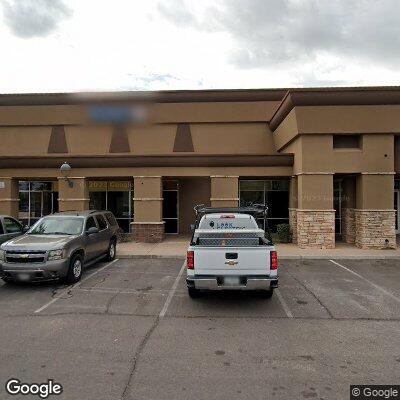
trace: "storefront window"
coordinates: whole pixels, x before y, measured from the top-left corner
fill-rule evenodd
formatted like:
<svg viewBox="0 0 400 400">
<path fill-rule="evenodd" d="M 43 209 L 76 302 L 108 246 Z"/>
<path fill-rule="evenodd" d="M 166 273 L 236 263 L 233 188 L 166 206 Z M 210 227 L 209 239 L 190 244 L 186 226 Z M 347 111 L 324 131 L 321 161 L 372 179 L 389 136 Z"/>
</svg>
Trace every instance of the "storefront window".
<svg viewBox="0 0 400 400">
<path fill-rule="evenodd" d="M 133 184 L 129 181 L 89 181 L 89 193 L 90 201 L 89 205 L 90 209 L 103 210 L 107 210 L 112 212 L 116 218 L 121 229 L 125 232 L 130 232 L 130 225 L 133 219 Z"/>
<path fill-rule="evenodd" d="M 24 225 L 32 226 L 39 218 L 58 211 L 58 203 L 57 182 L 26 181 L 19 181 L 19 218 Z"/>
<path fill-rule="evenodd" d="M 289 223 L 289 180 L 243 180 L 239 182 L 240 198 L 240 206 L 250 206 L 256 204 L 268 204 L 268 223 L 271 231 L 275 232 L 277 224 Z M 261 218 L 258 222 L 262 225 L 263 221 Z"/>
</svg>

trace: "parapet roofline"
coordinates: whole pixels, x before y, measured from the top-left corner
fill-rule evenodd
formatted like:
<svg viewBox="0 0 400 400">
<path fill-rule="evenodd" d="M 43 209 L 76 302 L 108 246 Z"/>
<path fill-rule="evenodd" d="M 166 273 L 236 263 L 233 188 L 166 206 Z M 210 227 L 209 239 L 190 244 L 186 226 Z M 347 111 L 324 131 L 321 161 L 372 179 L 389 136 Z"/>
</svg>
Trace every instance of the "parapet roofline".
<svg viewBox="0 0 400 400">
<path fill-rule="evenodd" d="M 109 102 L 113 103 L 140 102 L 170 103 L 197 102 L 224 102 L 269 101 L 281 101 L 284 97 L 288 89 L 226 89 L 204 90 L 183 90 L 161 91 L 132 91 L 110 92 L 86 92 L 64 93 L 36 93 L 0 94 L 0 106 L 18 106 L 41 105 L 72 105 Z"/>
<path fill-rule="evenodd" d="M 355 87 L 319 88 L 289 89 L 269 122 L 270 129 L 274 131 L 286 117 L 295 106 L 334 106 L 345 105 L 349 106 L 358 105 L 387 105 L 400 104 L 400 86 L 384 86 L 382 87 Z"/>
</svg>

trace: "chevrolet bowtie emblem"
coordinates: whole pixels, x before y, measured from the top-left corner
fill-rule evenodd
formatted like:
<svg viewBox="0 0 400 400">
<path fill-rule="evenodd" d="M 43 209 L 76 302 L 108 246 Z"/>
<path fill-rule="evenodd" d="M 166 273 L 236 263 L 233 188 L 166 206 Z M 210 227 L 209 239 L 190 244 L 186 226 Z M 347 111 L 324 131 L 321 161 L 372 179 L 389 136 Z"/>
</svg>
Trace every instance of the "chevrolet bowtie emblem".
<svg viewBox="0 0 400 400">
<path fill-rule="evenodd" d="M 233 266 L 238 264 L 238 262 L 234 261 L 230 260 L 232 261 L 227 261 L 224 263 L 230 266 Z"/>
<path fill-rule="evenodd" d="M 29 254 L 22 254 L 21 253 L 20 258 L 28 258 L 29 256 Z"/>
</svg>

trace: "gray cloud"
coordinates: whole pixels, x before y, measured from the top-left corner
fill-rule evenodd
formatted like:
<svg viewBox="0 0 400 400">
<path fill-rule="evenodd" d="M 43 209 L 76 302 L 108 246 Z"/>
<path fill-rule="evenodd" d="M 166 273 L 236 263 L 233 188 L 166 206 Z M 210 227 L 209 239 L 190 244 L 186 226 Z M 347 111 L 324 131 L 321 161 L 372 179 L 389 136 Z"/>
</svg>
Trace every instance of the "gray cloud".
<svg viewBox="0 0 400 400">
<path fill-rule="evenodd" d="M 3 7 L 3 13 L 4 21 L 13 34 L 21 38 L 41 37 L 45 37 L 56 29 L 59 22 L 72 15 L 71 10 L 64 4 L 63 0 L 0 0 Z"/>
<path fill-rule="evenodd" d="M 240 68 L 265 68 L 279 63 L 294 67 L 297 63 L 312 62 L 320 56 L 325 55 L 343 58 L 364 63 L 380 64 L 393 67 L 400 65 L 400 2 L 396 0 L 246 0 L 219 0 L 199 16 L 195 14 L 184 0 L 167 2 L 164 0 L 159 6 L 159 12 L 167 19 L 179 26 L 187 26 L 207 32 L 227 32 L 234 40 L 235 48 L 230 55 L 230 62 Z"/>
</svg>

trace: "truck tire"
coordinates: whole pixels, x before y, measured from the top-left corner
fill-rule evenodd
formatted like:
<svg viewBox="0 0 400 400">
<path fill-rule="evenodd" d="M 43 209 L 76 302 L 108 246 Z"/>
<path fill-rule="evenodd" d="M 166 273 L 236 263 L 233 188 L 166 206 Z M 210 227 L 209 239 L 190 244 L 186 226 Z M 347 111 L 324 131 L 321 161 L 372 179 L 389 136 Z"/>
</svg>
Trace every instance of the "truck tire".
<svg viewBox="0 0 400 400">
<path fill-rule="evenodd" d="M 273 289 L 268 289 L 270 290 L 261 290 L 260 292 L 260 296 L 265 299 L 270 299 L 273 295 L 273 291 L 274 293 Z"/>
<path fill-rule="evenodd" d="M 112 239 L 109 244 L 109 247 L 108 247 L 106 260 L 108 261 L 112 261 L 115 259 L 116 255 L 116 240 L 114 239 Z"/>
<path fill-rule="evenodd" d="M 83 258 L 80 254 L 76 254 L 72 256 L 70 260 L 70 264 L 67 275 L 65 279 L 67 283 L 72 284 L 77 282 L 81 279 L 83 267 Z"/>
<path fill-rule="evenodd" d="M 188 287 L 188 293 L 190 298 L 198 298 L 202 295 L 201 294 L 200 290 L 193 287 Z"/>
</svg>

